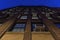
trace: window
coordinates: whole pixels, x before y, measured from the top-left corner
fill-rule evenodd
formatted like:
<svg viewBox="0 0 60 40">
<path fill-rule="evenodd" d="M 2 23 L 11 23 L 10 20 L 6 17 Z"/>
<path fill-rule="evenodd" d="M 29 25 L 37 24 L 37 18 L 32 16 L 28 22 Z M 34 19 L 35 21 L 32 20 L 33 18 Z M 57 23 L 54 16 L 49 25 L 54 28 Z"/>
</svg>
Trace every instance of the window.
<svg viewBox="0 0 60 40">
<path fill-rule="evenodd" d="M 51 14 L 55 14 L 53 12 L 49 12 Z"/>
<path fill-rule="evenodd" d="M 28 13 L 29 9 L 25 8 L 27 9 L 24 9 L 25 13 L 27 11 Z"/>
<path fill-rule="evenodd" d="M 53 18 L 49 16 L 48 19 L 52 19 Z"/>
<path fill-rule="evenodd" d="M 19 16 L 16 18 L 20 18 L 20 14 Z"/>
<path fill-rule="evenodd" d="M 38 19 L 38 17 L 36 16 L 32 16 L 32 19 Z"/>
<path fill-rule="evenodd" d="M 2 11 L 2 13 L 4 14 L 8 11 L 6 10 Z"/>
<path fill-rule="evenodd" d="M 55 24 L 57 28 L 60 28 L 60 23 L 57 23 Z"/>
<path fill-rule="evenodd" d="M 10 30 L 13 32 L 24 32 L 25 24 L 18 24 L 14 25 L 14 27 Z"/>
<path fill-rule="evenodd" d="M 25 13 L 24 11 L 24 14 L 28 14 L 27 10 Z"/>
<path fill-rule="evenodd" d="M 37 14 L 36 13 L 32 13 L 32 19 L 38 19 Z"/>
<path fill-rule="evenodd" d="M 51 18 L 50 13 L 46 13 L 46 15 L 48 19 L 52 19 L 52 16 Z"/>
<path fill-rule="evenodd" d="M 32 12 L 32 16 L 37 16 L 37 13 Z"/>
<path fill-rule="evenodd" d="M 20 20 L 21 19 L 27 19 L 27 16 L 21 16 Z"/>
<path fill-rule="evenodd" d="M 49 17 L 49 13 L 47 11 L 46 16 Z"/>
<path fill-rule="evenodd" d="M 35 31 L 36 25 L 37 24 L 32 24 L 31 31 Z"/>
<path fill-rule="evenodd" d="M 45 14 L 45 12 L 42 12 L 42 14 Z"/>
<path fill-rule="evenodd" d="M 60 16 L 56 16 L 59 18 L 60 18 Z"/>
<path fill-rule="evenodd" d="M 44 24 L 32 24 L 32 26 L 31 31 L 34 32 L 42 32 L 46 31 L 47 33 L 48 29 Z"/>
</svg>

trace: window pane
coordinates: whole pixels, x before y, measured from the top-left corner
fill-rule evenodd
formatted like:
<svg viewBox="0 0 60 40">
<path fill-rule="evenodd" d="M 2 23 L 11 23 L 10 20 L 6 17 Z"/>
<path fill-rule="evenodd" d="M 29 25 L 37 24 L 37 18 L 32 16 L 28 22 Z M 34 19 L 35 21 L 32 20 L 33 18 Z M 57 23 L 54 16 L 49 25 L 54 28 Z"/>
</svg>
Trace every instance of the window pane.
<svg viewBox="0 0 60 40">
<path fill-rule="evenodd" d="M 32 19 L 38 19 L 38 17 L 36 16 L 32 16 Z"/>
<path fill-rule="evenodd" d="M 37 16 L 37 13 L 32 13 L 32 16 Z"/>
<path fill-rule="evenodd" d="M 52 19 L 53 18 L 49 16 L 48 19 Z"/>
<path fill-rule="evenodd" d="M 54 24 L 58 27 L 56 28 L 60 28 L 60 23 Z"/>
<path fill-rule="evenodd" d="M 11 31 L 14 32 L 24 32 L 25 26 L 25 24 L 16 24 L 12 29 L 11 27 Z"/>
<path fill-rule="evenodd" d="M 25 24 L 16 24 L 15 27 L 15 28 L 19 27 L 17 28 L 24 28 L 25 26 Z"/>
<path fill-rule="evenodd" d="M 28 14 L 28 12 L 24 12 L 24 14 Z"/>
<path fill-rule="evenodd" d="M 36 32 L 46 32 L 44 31 L 48 32 L 48 28 L 43 24 L 32 24 L 32 28 L 31 31 Z"/>
<path fill-rule="evenodd" d="M 34 31 L 36 27 L 36 24 L 32 24 L 31 32 L 32 31 Z"/>
<path fill-rule="evenodd" d="M 21 19 L 27 19 L 27 16 L 21 16 Z"/>
</svg>

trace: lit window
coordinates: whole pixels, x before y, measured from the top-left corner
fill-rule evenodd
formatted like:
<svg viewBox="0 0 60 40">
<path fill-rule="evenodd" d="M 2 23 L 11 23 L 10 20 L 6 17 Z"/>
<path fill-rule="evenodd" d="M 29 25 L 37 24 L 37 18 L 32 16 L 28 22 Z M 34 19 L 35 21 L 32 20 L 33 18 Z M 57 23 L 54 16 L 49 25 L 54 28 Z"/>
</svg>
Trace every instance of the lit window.
<svg viewBox="0 0 60 40">
<path fill-rule="evenodd" d="M 48 19 L 52 19 L 53 18 L 49 16 Z"/>
<path fill-rule="evenodd" d="M 49 12 L 49 14 L 55 14 L 53 12 Z"/>
<path fill-rule="evenodd" d="M 33 12 L 32 15 L 33 16 L 37 16 L 37 14 Z"/>
<path fill-rule="evenodd" d="M 32 13 L 32 19 L 38 19 L 37 14 L 36 13 Z"/>
<path fill-rule="evenodd" d="M 46 17 L 49 19 L 52 19 L 52 16 L 51 18 L 50 13 L 46 13 Z"/>
<path fill-rule="evenodd" d="M 33 16 L 32 19 L 38 19 L 38 17 L 37 16 Z"/>
<path fill-rule="evenodd" d="M 27 16 L 21 16 L 20 20 L 21 19 L 27 19 Z"/>
</svg>

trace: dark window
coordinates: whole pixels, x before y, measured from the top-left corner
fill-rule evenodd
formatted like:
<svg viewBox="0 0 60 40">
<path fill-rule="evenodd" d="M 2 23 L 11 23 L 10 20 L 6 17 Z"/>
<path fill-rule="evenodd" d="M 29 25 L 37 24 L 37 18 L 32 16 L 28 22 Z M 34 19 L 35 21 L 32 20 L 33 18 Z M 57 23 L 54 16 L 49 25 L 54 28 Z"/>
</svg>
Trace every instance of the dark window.
<svg viewBox="0 0 60 40">
<path fill-rule="evenodd" d="M 59 23 L 54 24 L 58 27 L 56 28 L 60 28 L 60 23 Z"/>
</svg>

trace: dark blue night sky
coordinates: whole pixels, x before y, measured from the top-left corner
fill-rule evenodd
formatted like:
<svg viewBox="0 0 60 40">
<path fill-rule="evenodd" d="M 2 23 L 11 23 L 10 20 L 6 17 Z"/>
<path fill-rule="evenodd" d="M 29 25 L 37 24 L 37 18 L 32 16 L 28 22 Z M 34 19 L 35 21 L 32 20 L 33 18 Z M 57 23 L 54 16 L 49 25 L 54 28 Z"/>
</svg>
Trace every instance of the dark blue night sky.
<svg viewBox="0 0 60 40">
<path fill-rule="evenodd" d="M 0 0 L 0 10 L 12 7 L 17 6 L 41 6 L 42 5 L 52 7 L 60 7 L 60 0 Z"/>
</svg>

